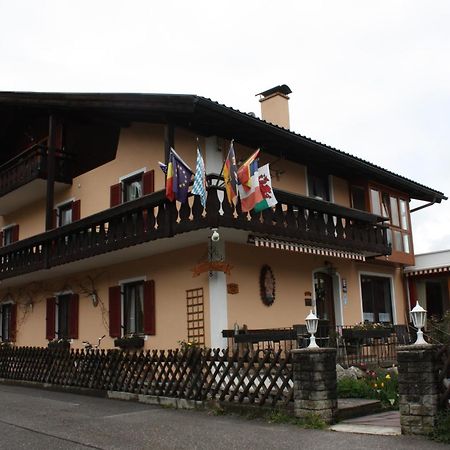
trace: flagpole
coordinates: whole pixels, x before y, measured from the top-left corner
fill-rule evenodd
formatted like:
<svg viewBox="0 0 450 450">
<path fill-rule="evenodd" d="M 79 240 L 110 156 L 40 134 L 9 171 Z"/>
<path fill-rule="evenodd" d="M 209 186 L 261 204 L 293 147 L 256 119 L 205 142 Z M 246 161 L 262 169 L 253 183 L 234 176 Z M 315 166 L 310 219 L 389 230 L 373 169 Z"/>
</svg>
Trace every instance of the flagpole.
<svg viewBox="0 0 450 450">
<path fill-rule="evenodd" d="M 228 154 L 224 161 L 218 178 L 215 185 L 217 187 L 219 183 L 220 177 L 222 176 L 224 167 L 228 156 Z M 232 139 L 230 143 L 230 149 L 234 142 L 234 139 Z"/>
</svg>

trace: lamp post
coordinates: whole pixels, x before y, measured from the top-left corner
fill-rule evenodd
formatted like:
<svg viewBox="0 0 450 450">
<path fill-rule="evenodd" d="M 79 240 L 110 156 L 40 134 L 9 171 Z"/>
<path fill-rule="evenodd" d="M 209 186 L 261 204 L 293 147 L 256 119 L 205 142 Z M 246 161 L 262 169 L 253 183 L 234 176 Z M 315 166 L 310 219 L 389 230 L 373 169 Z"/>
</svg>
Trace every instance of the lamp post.
<svg viewBox="0 0 450 450">
<path fill-rule="evenodd" d="M 411 315 L 414 327 L 418 328 L 417 335 L 417 339 L 414 345 L 420 345 L 429 344 L 424 340 L 422 328 L 425 327 L 426 321 L 426 315 L 427 311 L 419 305 L 418 300 L 415 307 L 411 311 Z"/>
<path fill-rule="evenodd" d="M 311 310 L 309 315 L 307 316 L 305 320 L 308 333 L 310 333 L 311 337 L 310 338 L 310 343 L 307 348 L 318 348 L 315 337 L 315 333 L 317 332 L 318 324 L 318 319 L 316 315 L 314 314 L 312 310 Z"/>
</svg>

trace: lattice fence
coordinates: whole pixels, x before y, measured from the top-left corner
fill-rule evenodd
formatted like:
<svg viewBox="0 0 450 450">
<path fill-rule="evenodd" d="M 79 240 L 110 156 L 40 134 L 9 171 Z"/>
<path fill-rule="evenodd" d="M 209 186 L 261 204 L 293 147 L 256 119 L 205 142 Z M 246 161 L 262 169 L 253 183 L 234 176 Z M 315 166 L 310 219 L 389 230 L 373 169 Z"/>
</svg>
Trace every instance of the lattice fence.
<svg viewBox="0 0 450 450">
<path fill-rule="evenodd" d="M 226 350 L 193 348 L 185 350 L 151 351 L 132 353 L 125 353 L 118 350 L 52 350 L 45 348 L 18 347 L 0 349 L 0 378 L 48 383 L 58 385 L 125 392 L 140 394 L 199 400 L 217 399 L 222 401 L 254 404 L 259 405 L 287 405 L 293 398 L 293 380 L 291 354 L 272 350 L 268 350 L 236 352 L 232 353 Z"/>
</svg>

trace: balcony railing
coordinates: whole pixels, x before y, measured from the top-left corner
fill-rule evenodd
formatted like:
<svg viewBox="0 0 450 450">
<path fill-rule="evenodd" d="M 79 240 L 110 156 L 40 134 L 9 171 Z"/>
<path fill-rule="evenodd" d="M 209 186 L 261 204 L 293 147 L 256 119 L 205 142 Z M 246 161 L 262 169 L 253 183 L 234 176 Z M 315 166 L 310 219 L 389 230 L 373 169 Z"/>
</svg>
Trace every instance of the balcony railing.
<svg viewBox="0 0 450 450">
<path fill-rule="evenodd" d="M 0 166 L 0 197 L 38 178 L 43 179 L 47 179 L 47 151 L 45 141 L 27 149 Z M 72 179 L 71 174 L 71 164 L 69 154 L 56 151 L 55 158 L 55 181 L 67 183 L 70 183 Z"/>
<path fill-rule="evenodd" d="M 279 204 L 273 209 L 268 209 L 260 213 L 242 213 L 239 202 L 237 207 L 231 207 L 224 197 L 223 189 L 215 186 L 209 186 L 206 208 L 202 207 L 198 196 L 191 196 L 185 204 L 167 202 L 164 191 L 160 191 L 101 212 L 64 226 L 12 244 L 0 249 L 0 280 L 26 273 L 47 268 L 98 255 L 157 239 L 171 237 L 181 233 L 213 227 L 227 227 L 259 233 L 272 237 L 292 238 L 302 243 L 326 246 L 330 248 L 356 251 L 372 254 L 388 254 L 390 250 L 386 238 L 386 227 L 376 223 L 376 216 L 297 195 L 276 191 Z"/>
</svg>

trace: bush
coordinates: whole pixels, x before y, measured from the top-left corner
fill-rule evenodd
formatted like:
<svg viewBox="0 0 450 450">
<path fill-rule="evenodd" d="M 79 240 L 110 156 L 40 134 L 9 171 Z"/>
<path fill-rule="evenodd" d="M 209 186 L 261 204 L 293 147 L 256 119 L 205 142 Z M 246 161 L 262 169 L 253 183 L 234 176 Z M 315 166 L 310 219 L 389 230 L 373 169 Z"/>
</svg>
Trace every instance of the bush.
<svg viewBox="0 0 450 450">
<path fill-rule="evenodd" d="M 440 413 L 437 419 L 437 423 L 433 431 L 430 436 L 430 438 L 436 441 L 444 443 L 450 444 L 450 411 L 448 410 Z"/>
</svg>

